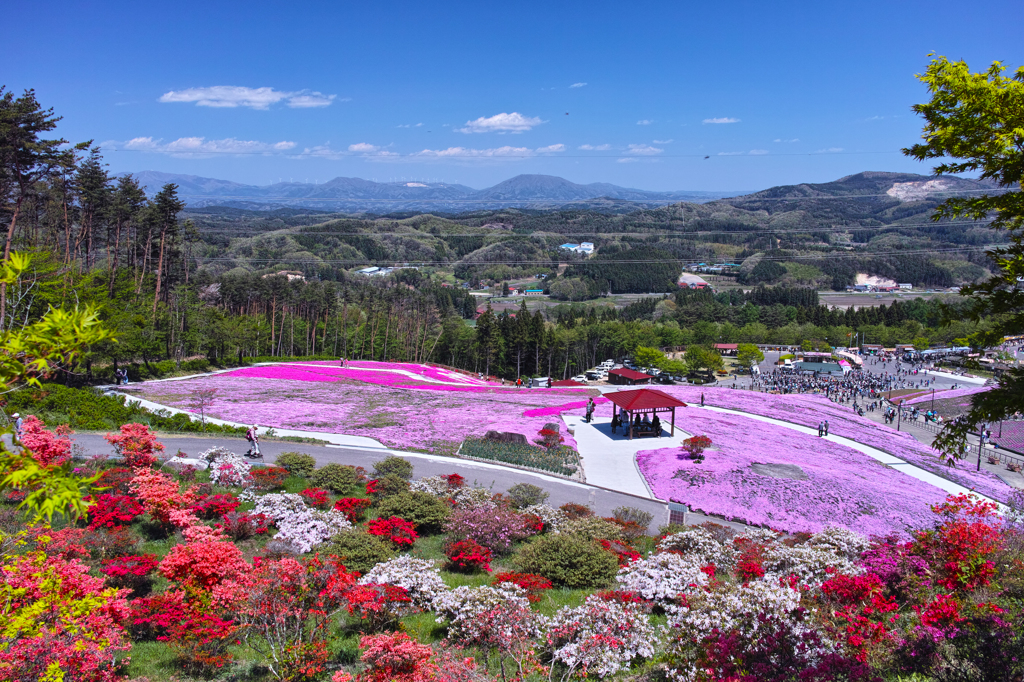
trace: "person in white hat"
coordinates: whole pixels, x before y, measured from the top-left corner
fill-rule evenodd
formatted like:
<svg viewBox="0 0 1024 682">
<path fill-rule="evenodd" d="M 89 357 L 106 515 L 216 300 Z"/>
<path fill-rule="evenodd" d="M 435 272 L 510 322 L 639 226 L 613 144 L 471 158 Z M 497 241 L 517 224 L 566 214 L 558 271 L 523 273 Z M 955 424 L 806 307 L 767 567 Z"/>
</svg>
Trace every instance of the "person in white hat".
<svg viewBox="0 0 1024 682">
<path fill-rule="evenodd" d="M 20 439 L 22 432 L 23 420 L 20 415 L 20 413 L 13 413 L 15 436 Z"/>
</svg>

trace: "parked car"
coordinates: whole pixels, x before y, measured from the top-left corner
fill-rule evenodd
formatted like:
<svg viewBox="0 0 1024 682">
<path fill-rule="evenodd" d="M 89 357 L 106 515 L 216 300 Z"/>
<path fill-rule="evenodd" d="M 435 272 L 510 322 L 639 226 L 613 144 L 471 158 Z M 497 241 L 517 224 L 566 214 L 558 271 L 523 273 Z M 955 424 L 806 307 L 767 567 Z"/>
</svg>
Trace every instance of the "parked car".
<svg viewBox="0 0 1024 682">
<path fill-rule="evenodd" d="M 671 376 L 667 374 L 662 374 L 654 378 L 655 382 L 661 384 L 674 384 L 676 383 L 675 379 Z"/>
<path fill-rule="evenodd" d="M 572 377 L 572 380 L 575 381 L 583 383 L 587 383 L 588 380 L 586 376 L 581 374 L 576 376 Z"/>
</svg>

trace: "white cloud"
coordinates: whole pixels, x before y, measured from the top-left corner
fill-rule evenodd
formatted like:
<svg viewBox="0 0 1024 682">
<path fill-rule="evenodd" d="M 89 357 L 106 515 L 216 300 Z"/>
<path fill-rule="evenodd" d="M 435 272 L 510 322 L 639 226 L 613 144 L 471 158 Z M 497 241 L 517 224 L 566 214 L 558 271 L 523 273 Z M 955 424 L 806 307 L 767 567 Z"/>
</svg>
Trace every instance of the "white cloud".
<svg viewBox="0 0 1024 682">
<path fill-rule="evenodd" d="M 886 118 L 885 116 L 875 115 L 864 119 L 865 121 L 869 121 L 882 120 Z"/>
<path fill-rule="evenodd" d="M 642 119 L 637 121 L 637 125 L 650 125 L 655 121 L 647 119 L 646 119 Z"/>
<path fill-rule="evenodd" d="M 412 155 L 412 157 L 427 158 L 456 158 L 479 159 L 506 158 L 522 158 L 535 156 L 534 150 L 524 147 L 503 146 L 499 148 L 483 149 L 477 149 L 461 147 L 450 147 L 446 149 L 438 150 L 425 149 Z"/>
<path fill-rule="evenodd" d="M 788 143 L 796 143 L 800 141 L 799 138 L 786 139 L 782 139 L 778 138 L 774 140 L 775 143 L 779 143 L 783 142 Z"/>
<path fill-rule="evenodd" d="M 543 122 L 540 118 L 524 116 L 516 112 L 511 113 L 502 113 L 489 117 L 481 117 L 472 121 L 467 121 L 465 127 L 456 129 L 458 132 L 467 133 L 508 132 L 517 133 L 528 131 Z"/>
<path fill-rule="evenodd" d="M 708 118 L 703 120 L 702 123 L 707 124 L 724 124 L 735 123 L 741 121 L 738 118 L 722 117 L 719 118 Z"/>
<path fill-rule="evenodd" d="M 733 156 L 742 155 L 745 153 L 743 152 L 720 152 L 716 155 L 723 156 Z"/>
<path fill-rule="evenodd" d="M 588 84 L 585 82 L 578 82 L 568 86 L 571 88 L 581 88 L 586 86 Z"/>
<path fill-rule="evenodd" d="M 424 123 L 418 123 L 416 124 L 402 124 L 395 127 L 399 128 L 413 128 L 422 127 Z"/>
<path fill-rule="evenodd" d="M 844 151 L 844 149 L 840 147 L 832 147 L 828 148 L 818 149 L 815 153 L 839 153 Z"/>
<path fill-rule="evenodd" d="M 611 145 L 607 144 L 595 145 L 585 144 L 578 147 L 579 150 L 594 151 L 606 151 L 611 149 Z"/>
<path fill-rule="evenodd" d="M 267 154 L 294 149 L 296 142 L 286 141 L 269 143 L 228 138 L 217 140 L 208 140 L 203 137 L 185 137 L 166 143 L 161 139 L 149 137 L 137 137 L 123 143 L 111 142 L 104 144 L 134 150 L 170 154 L 178 156 L 197 156 L 217 154 Z"/>
<path fill-rule="evenodd" d="M 312 108 L 329 106 L 337 95 L 325 95 L 316 91 L 279 91 L 269 87 L 251 88 L 240 86 L 215 86 L 202 88 L 193 88 L 177 91 L 170 91 L 158 98 L 161 103 L 194 103 L 198 106 L 221 108 L 247 107 L 255 109 L 266 110 L 272 105 L 284 101 L 291 108 Z"/>
<path fill-rule="evenodd" d="M 559 143 L 557 144 L 550 145 L 536 149 L 536 153 L 548 153 L 561 152 L 566 150 L 566 145 Z"/>
<path fill-rule="evenodd" d="M 751 155 L 764 155 L 769 153 L 769 151 L 764 149 L 753 149 L 748 153 Z"/>
<path fill-rule="evenodd" d="M 644 144 L 629 144 L 626 153 L 627 154 L 638 156 L 650 156 L 662 153 L 665 150 Z"/>
<path fill-rule="evenodd" d="M 666 139 L 668 140 L 653 140 L 653 144 L 669 144 L 673 142 L 675 140 L 671 139 Z"/>
</svg>

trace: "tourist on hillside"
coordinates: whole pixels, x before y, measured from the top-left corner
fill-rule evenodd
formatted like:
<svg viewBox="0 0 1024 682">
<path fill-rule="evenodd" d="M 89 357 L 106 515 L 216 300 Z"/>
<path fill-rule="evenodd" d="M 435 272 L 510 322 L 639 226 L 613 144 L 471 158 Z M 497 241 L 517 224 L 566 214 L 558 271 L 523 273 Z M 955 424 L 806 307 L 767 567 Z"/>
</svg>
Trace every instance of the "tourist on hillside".
<svg viewBox="0 0 1024 682">
<path fill-rule="evenodd" d="M 824 426 L 823 422 L 819 421 L 818 428 L 818 437 L 822 437 L 824 432 Z"/>
<path fill-rule="evenodd" d="M 621 424 L 620 415 L 616 412 L 613 416 L 611 423 L 611 430 L 614 435 L 617 429 Z"/>
<path fill-rule="evenodd" d="M 705 406 L 705 397 L 702 391 L 700 399 L 701 408 Z"/>
<path fill-rule="evenodd" d="M 657 414 L 655 414 L 651 422 L 652 429 L 659 438 L 661 435 L 661 423 L 659 418 Z"/>
<path fill-rule="evenodd" d="M 825 420 L 823 430 L 824 428 L 824 435 L 826 438 L 829 434 L 829 424 L 828 420 Z"/>
</svg>

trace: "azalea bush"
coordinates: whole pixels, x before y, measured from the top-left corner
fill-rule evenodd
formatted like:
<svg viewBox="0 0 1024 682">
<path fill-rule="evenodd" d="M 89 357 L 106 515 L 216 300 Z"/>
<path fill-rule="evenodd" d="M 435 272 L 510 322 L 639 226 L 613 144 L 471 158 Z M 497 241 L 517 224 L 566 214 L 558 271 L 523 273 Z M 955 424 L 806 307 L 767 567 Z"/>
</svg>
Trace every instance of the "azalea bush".
<svg viewBox="0 0 1024 682">
<path fill-rule="evenodd" d="M 142 467 L 149 467 L 157 462 L 158 454 L 164 451 L 164 446 L 156 440 L 156 435 L 147 425 L 135 423 L 122 425 L 116 434 L 107 433 L 105 438 L 114 448 L 115 452 L 122 458 L 126 466 L 133 468 Z"/>
<path fill-rule="evenodd" d="M 371 500 L 364 498 L 342 498 L 335 501 L 333 508 L 345 515 L 349 522 L 354 524 L 361 521 L 366 511 L 371 505 Z"/>
<path fill-rule="evenodd" d="M 448 543 L 445 547 L 445 556 L 447 557 L 449 570 L 458 572 L 471 573 L 479 571 L 491 571 L 490 564 L 493 557 L 491 550 L 470 539 Z"/>
<path fill-rule="evenodd" d="M 127 495 L 102 493 L 93 497 L 87 498 L 91 503 L 88 509 L 88 516 L 89 528 L 93 530 L 100 528 L 118 528 L 125 525 L 130 525 L 136 518 L 144 513 L 144 508 L 134 499 Z"/>
<path fill-rule="evenodd" d="M 212 676 L 229 665 L 234 659 L 228 648 L 232 645 L 240 643 L 237 626 L 231 619 L 226 619 L 215 613 L 196 607 L 190 607 L 185 610 L 183 619 L 168 625 L 167 634 L 157 639 L 167 642 L 174 653 L 176 662 L 187 672 L 203 676 Z"/>
<path fill-rule="evenodd" d="M 275 465 L 285 468 L 291 475 L 303 477 L 309 477 L 314 471 L 316 467 L 316 461 L 314 457 L 305 453 L 291 452 L 285 452 L 278 456 L 275 461 Z"/>
<path fill-rule="evenodd" d="M 150 576 L 157 568 L 159 562 L 157 557 L 152 554 L 141 555 L 125 556 L 103 560 L 101 565 L 100 572 L 107 576 L 107 584 L 115 588 L 128 589 L 133 597 L 146 596 L 153 585 Z"/>
<path fill-rule="evenodd" d="M 616 557 L 591 540 L 571 535 L 541 535 L 524 544 L 512 555 L 511 564 L 515 571 L 540 575 L 552 581 L 555 586 L 579 589 L 607 587 L 614 578 L 619 565 Z"/>
<path fill-rule="evenodd" d="M 580 607 L 560 609 L 545 626 L 546 645 L 553 660 L 565 668 L 564 677 L 595 675 L 602 678 L 614 674 L 639 658 L 650 658 L 655 654 L 658 641 L 658 632 L 651 624 L 645 611 L 637 605 L 606 600 L 591 594 Z"/>
<path fill-rule="evenodd" d="M 448 590 L 433 560 L 417 559 L 404 554 L 396 558 L 376 564 L 358 580 L 362 584 L 393 585 L 404 589 L 409 598 L 411 605 L 422 610 L 431 610 L 436 602 L 447 594 Z"/>
<path fill-rule="evenodd" d="M 220 518 L 236 510 L 241 502 L 239 498 L 231 494 L 204 495 L 190 506 L 199 518 L 207 520 L 212 520 Z"/>
<path fill-rule="evenodd" d="M 370 521 L 366 526 L 367 533 L 389 541 L 398 549 L 409 548 L 414 544 L 418 536 L 414 528 L 414 524 L 401 518 L 392 516 L 388 518 L 380 518 Z"/>
<path fill-rule="evenodd" d="M 270 529 L 270 520 L 266 515 L 259 513 L 231 512 L 222 516 L 221 520 L 214 525 L 226 536 L 237 542 L 249 539 L 259 535 L 266 534 Z"/>
<path fill-rule="evenodd" d="M 318 488 L 306 488 L 300 492 L 306 504 L 312 507 L 323 510 L 327 508 L 329 501 L 329 491 Z M 351 523 L 354 519 L 349 519 Z"/>
<path fill-rule="evenodd" d="M 30 452 L 32 457 L 41 465 L 45 467 L 59 467 L 70 461 L 72 456 L 69 431 L 63 428 L 58 428 L 55 432 L 47 431 L 42 421 L 30 414 L 23 421 L 20 442 Z"/>
<path fill-rule="evenodd" d="M 536 603 L 541 600 L 543 591 L 553 588 L 552 582 L 543 576 L 524 573 L 504 572 L 496 575 L 492 585 L 497 585 L 501 583 L 509 583 L 517 586 L 523 589 L 530 603 Z"/>
<path fill-rule="evenodd" d="M 283 488 L 288 475 L 288 470 L 282 467 L 272 466 L 265 467 L 255 467 L 250 469 L 249 474 L 256 488 L 265 491 L 269 491 Z"/>
<path fill-rule="evenodd" d="M 510 509 L 501 508 L 493 504 L 471 506 L 462 506 L 453 510 L 444 527 L 449 541 L 454 542 L 465 540 L 471 540 L 487 548 L 496 555 L 503 555 L 509 553 L 515 543 L 533 535 L 539 531 L 533 518 Z"/>
</svg>

